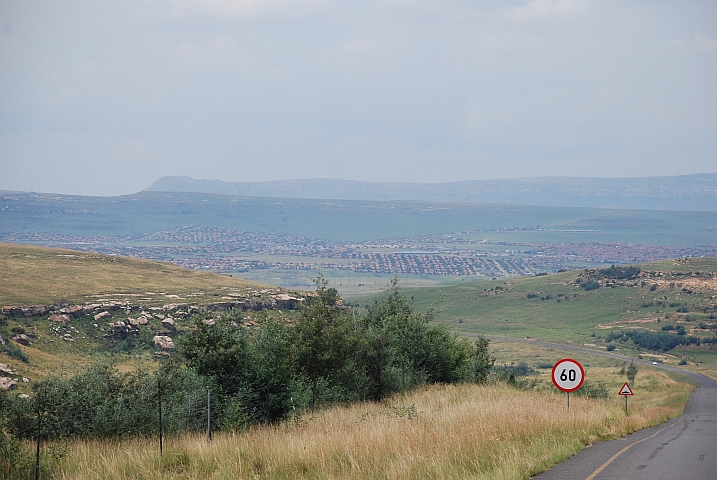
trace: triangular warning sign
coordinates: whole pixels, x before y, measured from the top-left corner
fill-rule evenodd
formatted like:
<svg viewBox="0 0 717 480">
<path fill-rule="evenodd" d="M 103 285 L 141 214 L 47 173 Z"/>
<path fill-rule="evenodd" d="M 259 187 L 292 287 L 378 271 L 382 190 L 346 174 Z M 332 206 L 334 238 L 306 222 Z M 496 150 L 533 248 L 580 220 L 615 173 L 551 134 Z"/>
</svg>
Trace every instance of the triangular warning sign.
<svg viewBox="0 0 717 480">
<path fill-rule="evenodd" d="M 633 393 L 628 383 L 626 382 L 625 382 L 619 393 L 619 395 L 633 395 Z"/>
</svg>

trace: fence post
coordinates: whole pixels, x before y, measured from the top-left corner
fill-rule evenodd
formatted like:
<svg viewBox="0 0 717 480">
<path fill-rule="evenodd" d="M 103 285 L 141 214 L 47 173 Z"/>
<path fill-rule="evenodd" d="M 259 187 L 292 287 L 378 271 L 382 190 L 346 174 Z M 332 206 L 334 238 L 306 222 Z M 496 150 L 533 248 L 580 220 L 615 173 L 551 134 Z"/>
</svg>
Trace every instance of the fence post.
<svg viewBox="0 0 717 480">
<path fill-rule="evenodd" d="M 209 442 L 212 440 L 211 425 L 211 391 L 212 390 L 208 389 L 207 406 L 207 439 Z"/>
<path fill-rule="evenodd" d="M 38 397 L 38 410 L 37 408 L 38 420 L 37 443 L 36 448 L 35 471 L 35 480 L 39 480 L 40 463 L 40 459 L 41 425 L 41 413 L 39 401 Z"/>
<path fill-rule="evenodd" d="M 159 437 L 160 457 L 162 457 L 163 451 L 163 430 L 162 407 L 162 402 L 161 398 L 162 394 L 161 387 L 161 381 L 159 373 L 157 377 L 158 397 L 158 402 L 159 424 Z"/>
</svg>

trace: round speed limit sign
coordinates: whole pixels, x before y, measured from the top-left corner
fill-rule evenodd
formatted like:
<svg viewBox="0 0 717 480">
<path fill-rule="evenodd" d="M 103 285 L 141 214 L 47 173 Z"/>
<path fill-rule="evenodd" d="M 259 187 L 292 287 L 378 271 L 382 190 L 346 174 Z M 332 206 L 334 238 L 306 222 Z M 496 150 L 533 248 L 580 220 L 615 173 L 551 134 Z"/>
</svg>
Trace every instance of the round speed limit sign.
<svg viewBox="0 0 717 480">
<path fill-rule="evenodd" d="M 581 364 L 575 360 L 568 358 L 557 361 L 552 370 L 552 380 L 555 386 L 560 390 L 567 393 L 573 392 L 579 389 L 584 382 L 585 374 L 584 370 Z"/>
</svg>

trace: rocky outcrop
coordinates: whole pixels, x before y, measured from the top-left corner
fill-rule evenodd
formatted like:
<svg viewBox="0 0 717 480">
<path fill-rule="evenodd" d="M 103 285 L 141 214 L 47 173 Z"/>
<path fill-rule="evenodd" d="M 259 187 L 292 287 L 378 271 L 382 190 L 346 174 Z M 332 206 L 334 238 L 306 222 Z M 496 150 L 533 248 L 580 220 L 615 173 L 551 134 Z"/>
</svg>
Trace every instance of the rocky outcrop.
<svg viewBox="0 0 717 480">
<path fill-rule="evenodd" d="M 53 314 L 49 316 L 49 320 L 55 322 L 66 323 L 70 320 L 70 316 L 66 314 Z"/>
<path fill-rule="evenodd" d="M 174 344 L 172 338 L 168 336 L 157 335 L 153 339 L 154 344 L 158 347 L 164 349 L 174 349 Z"/>
<path fill-rule="evenodd" d="M 0 376 L 7 377 L 14 376 L 18 374 L 18 372 L 8 365 L 3 363 L 0 363 Z"/>
<path fill-rule="evenodd" d="M 32 305 L 28 306 L 2 306 L 2 315 L 12 318 L 25 317 L 30 317 L 44 315 L 49 312 L 49 307 L 46 305 Z"/>
<path fill-rule="evenodd" d="M 173 318 L 169 317 L 164 319 L 161 323 L 164 328 L 170 330 L 175 330 L 176 328 L 175 320 Z"/>
<path fill-rule="evenodd" d="M 12 339 L 16 342 L 23 345 L 28 346 L 30 345 L 30 340 L 27 334 L 17 334 L 19 335 L 15 335 Z"/>
<path fill-rule="evenodd" d="M 298 305 L 304 301 L 304 299 L 291 296 L 287 294 L 278 294 L 275 299 L 276 303 L 276 307 L 280 309 L 286 309 L 291 310 L 295 309 Z"/>
<path fill-rule="evenodd" d="M 85 310 L 82 306 L 76 305 L 72 305 L 72 306 L 61 308 L 59 312 L 68 315 L 73 318 L 77 318 L 81 317 L 85 315 Z"/>
<path fill-rule="evenodd" d="M 13 390 L 17 388 L 17 382 L 12 379 L 5 377 L 0 377 L 0 390 L 4 391 L 8 391 Z"/>
</svg>

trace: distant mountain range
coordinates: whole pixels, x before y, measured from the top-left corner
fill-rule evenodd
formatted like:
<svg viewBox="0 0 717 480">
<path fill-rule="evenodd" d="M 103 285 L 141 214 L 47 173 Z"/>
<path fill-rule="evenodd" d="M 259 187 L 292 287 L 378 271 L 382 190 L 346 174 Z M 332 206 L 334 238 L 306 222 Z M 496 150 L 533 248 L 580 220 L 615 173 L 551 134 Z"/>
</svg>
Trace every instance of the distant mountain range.
<svg viewBox="0 0 717 480">
<path fill-rule="evenodd" d="M 309 179 L 257 182 L 231 182 L 195 179 L 185 176 L 165 176 L 156 181 L 146 190 L 154 191 L 193 192 L 263 197 L 385 201 L 402 200 L 436 202 L 457 202 L 552 206 L 595 207 L 660 210 L 716 211 L 717 207 L 717 173 L 663 177 L 609 178 L 585 178 L 551 177 L 466 181 L 429 184 L 423 183 L 369 182 L 336 179 Z"/>
</svg>

